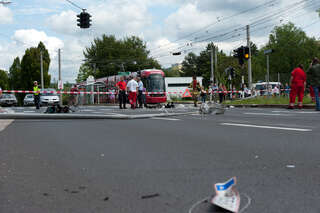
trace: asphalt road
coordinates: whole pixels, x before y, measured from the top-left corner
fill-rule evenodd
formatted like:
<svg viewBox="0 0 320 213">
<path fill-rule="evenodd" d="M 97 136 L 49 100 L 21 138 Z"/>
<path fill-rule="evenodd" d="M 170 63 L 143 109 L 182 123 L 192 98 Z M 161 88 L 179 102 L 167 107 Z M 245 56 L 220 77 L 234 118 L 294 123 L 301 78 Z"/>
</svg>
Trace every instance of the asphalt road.
<svg viewBox="0 0 320 213">
<path fill-rule="evenodd" d="M 188 212 L 193 204 L 214 193 L 213 184 L 224 181 L 234 176 L 238 178 L 237 188 L 241 196 L 241 208 L 247 204 L 247 195 L 251 200 L 251 205 L 242 212 L 262 213 L 295 212 L 320 213 L 320 160 L 319 156 L 320 144 L 320 113 L 313 111 L 292 111 L 272 109 L 230 109 L 223 115 L 201 116 L 197 115 L 141 120 L 83 120 L 79 121 L 65 120 L 32 120 L 0 121 L 0 212 L 10 213 L 39 212 L 96 212 L 139 213 Z M 212 212 L 226 212 L 220 209 L 213 208 L 207 203 L 203 203 L 193 210 L 197 213 Z M 146 195 L 155 195 L 148 199 L 141 199 Z"/>
</svg>

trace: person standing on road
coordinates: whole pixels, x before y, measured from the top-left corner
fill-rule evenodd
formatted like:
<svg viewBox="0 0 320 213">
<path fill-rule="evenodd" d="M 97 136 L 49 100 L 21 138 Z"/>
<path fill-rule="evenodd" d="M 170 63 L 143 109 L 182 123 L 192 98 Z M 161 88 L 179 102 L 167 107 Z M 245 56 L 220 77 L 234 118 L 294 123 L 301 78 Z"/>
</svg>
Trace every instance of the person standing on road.
<svg viewBox="0 0 320 213">
<path fill-rule="evenodd" d="M 206 102 L 207 95 L 207 91 L 203 88 L 205 87 L 201 87 L 200 98 L 201 96 L 201 102 L 204 103 Z"/>
<path fill-rule="evenodd" d="M 129 102 L 131 105 L 131 109 L 135 109 L 136 107 L 137 94 L 138 88 L 138 84 L 136 80 L 137 79 L 132 77 L 130 81 L 128 82 L 127 87 L 129 94 Z"/>
<path fill-rule="evenodd" d="M 144 93 L 143 95 L 144 91 L 144 87 L 143 82 L 142 82 L 140 77 L 137 78 L 138 82 L 138 98 L 139 108 L 143 108 L 144 102 Z"/>
<path fill-rule="evenodd" d="M 200 85 L 198 81 L 197 82 L 197 78 L 195 74 L 193 77 L 193 79 L 191 84 L 192 90 L 192 94 L 194 103 L 194 107 L 197 107 L 198 98 L 198 94 L 200 90 Z"/>
<path fill-rule="evenodd" d="M 319 111 L 320 111 L 320 102 L 319 98 L 320 82 L 320 62 L 318 58 L 314 58 L 312 62 L 311 66 L 308 71 L 307 73 L 308 77 L 308 84 L 313 88 L 316 104 L 316 110 Z"/>
<path fill-rule="evenodd" d="M 296 96 L 298 96 L 298 108 L 301 109 L 302 109 L 303 105 L 302 105 L 304 94 L 305 89 L 306 85 L 306 75 L 303 69 L 303 65 L 300 64 L 299 66 L 292 71 L 291 75 L 290 84 L 291 88 L 290 95 L 290 103 L 288 109 L 294 109 L 294 105 L 296 100 Z"/>
<path fill-rule="evenodd" d="M 124 82 L 124 77 L 122 76 L 121 75 L 120 80 L 116 85 L 116 86 L 118 90 L 119 105 L 120 109 L 126 109 L 126 97 L 127 85 L 125 81 Z"/>
<path fill-rule="evenodd" d="M 34 95 L 34 100 L 36 108 L 36 109 L 40 109 L 40 89 L 39 89 L 37 81 L 34 81 L 34 85 L 33 89 Z"/>
</svg>

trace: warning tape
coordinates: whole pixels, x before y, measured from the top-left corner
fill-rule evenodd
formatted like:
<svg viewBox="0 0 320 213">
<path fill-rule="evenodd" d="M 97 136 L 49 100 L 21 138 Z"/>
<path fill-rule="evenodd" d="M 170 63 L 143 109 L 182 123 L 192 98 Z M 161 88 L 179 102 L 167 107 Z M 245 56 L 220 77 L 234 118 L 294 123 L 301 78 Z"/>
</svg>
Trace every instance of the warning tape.
<svg viewBox="0 0 320 213">
<path fill-rule="evenodd" d="M 114 94 L 115 95 L 119 93 L 115 92 L 86 92 L 78 91 L 80 92 L 66 91 L 42 91 L 41 94 L 70 94 L 75 95 L 80 94 L 84 94 L 97 95 L 95 94 L 104 95 L 110 95 Z M 32 94 L 36 93 L 35 91 L 21 90 L 0 90 L 0 93 L 9 93 L 28 94 Z M 244 92 L 245 91 L 238 90 L 236 91 L 213 91 L 212 94 L 222 94 L 239 93 L 239 94 Z M 144 92 L 144 94 L 148 95 L 157 94 L 182 94 L 185 92 Z M 282 89 L 279 91 L 290 91 L 290 89 Z M 267 92 L 267 90 L 257 90 L 260 91 Z M 207 92 L 205 93 L 209 94 L 211 93 Z"/>
</svg>

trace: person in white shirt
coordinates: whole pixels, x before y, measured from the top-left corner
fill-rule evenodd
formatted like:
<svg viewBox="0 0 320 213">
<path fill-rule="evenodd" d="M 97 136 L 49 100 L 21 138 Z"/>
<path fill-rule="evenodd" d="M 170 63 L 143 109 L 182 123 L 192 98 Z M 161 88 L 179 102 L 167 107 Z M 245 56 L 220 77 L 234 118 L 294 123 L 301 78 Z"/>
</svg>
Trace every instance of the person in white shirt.
<svg viewBox="0 0 320 213">
<path fill-rule="evenodd" d="M 131 79 L 127 84 L 127 90 L 129 93 L 128 97 L 129 101 L 130 105 L 131 103 L 131 108 L 134 109 L 136 108 L 137 93 L 139 85 L 138 84 L 136 80 L 136 78 L 131 77 Z"/>
<path fill-rule="evenodd" d="M 138 97 L 139 108 L 143 108 L 144 102 L 144 96 L 143 91 L 144 93 L 144 87 L 143 82 L 142 82 L 140 77 L 137 78 L 138 82 L 138 94 L 137 99 Z"/>
</svg>

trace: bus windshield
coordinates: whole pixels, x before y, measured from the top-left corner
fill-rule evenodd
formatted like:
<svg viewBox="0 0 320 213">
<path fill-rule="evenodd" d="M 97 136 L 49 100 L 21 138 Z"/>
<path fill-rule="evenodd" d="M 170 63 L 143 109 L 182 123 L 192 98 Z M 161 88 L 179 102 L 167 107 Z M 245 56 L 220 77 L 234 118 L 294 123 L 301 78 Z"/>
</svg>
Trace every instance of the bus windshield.
<svg viewBox="0 0 320 213">
<path fill-rule="evenodd" d="M 164 77 L 160 74 L 151 74 L 147 79 L 145 87 L 148 92 L 165 92 L 165 84 Z"/>
</svg>

